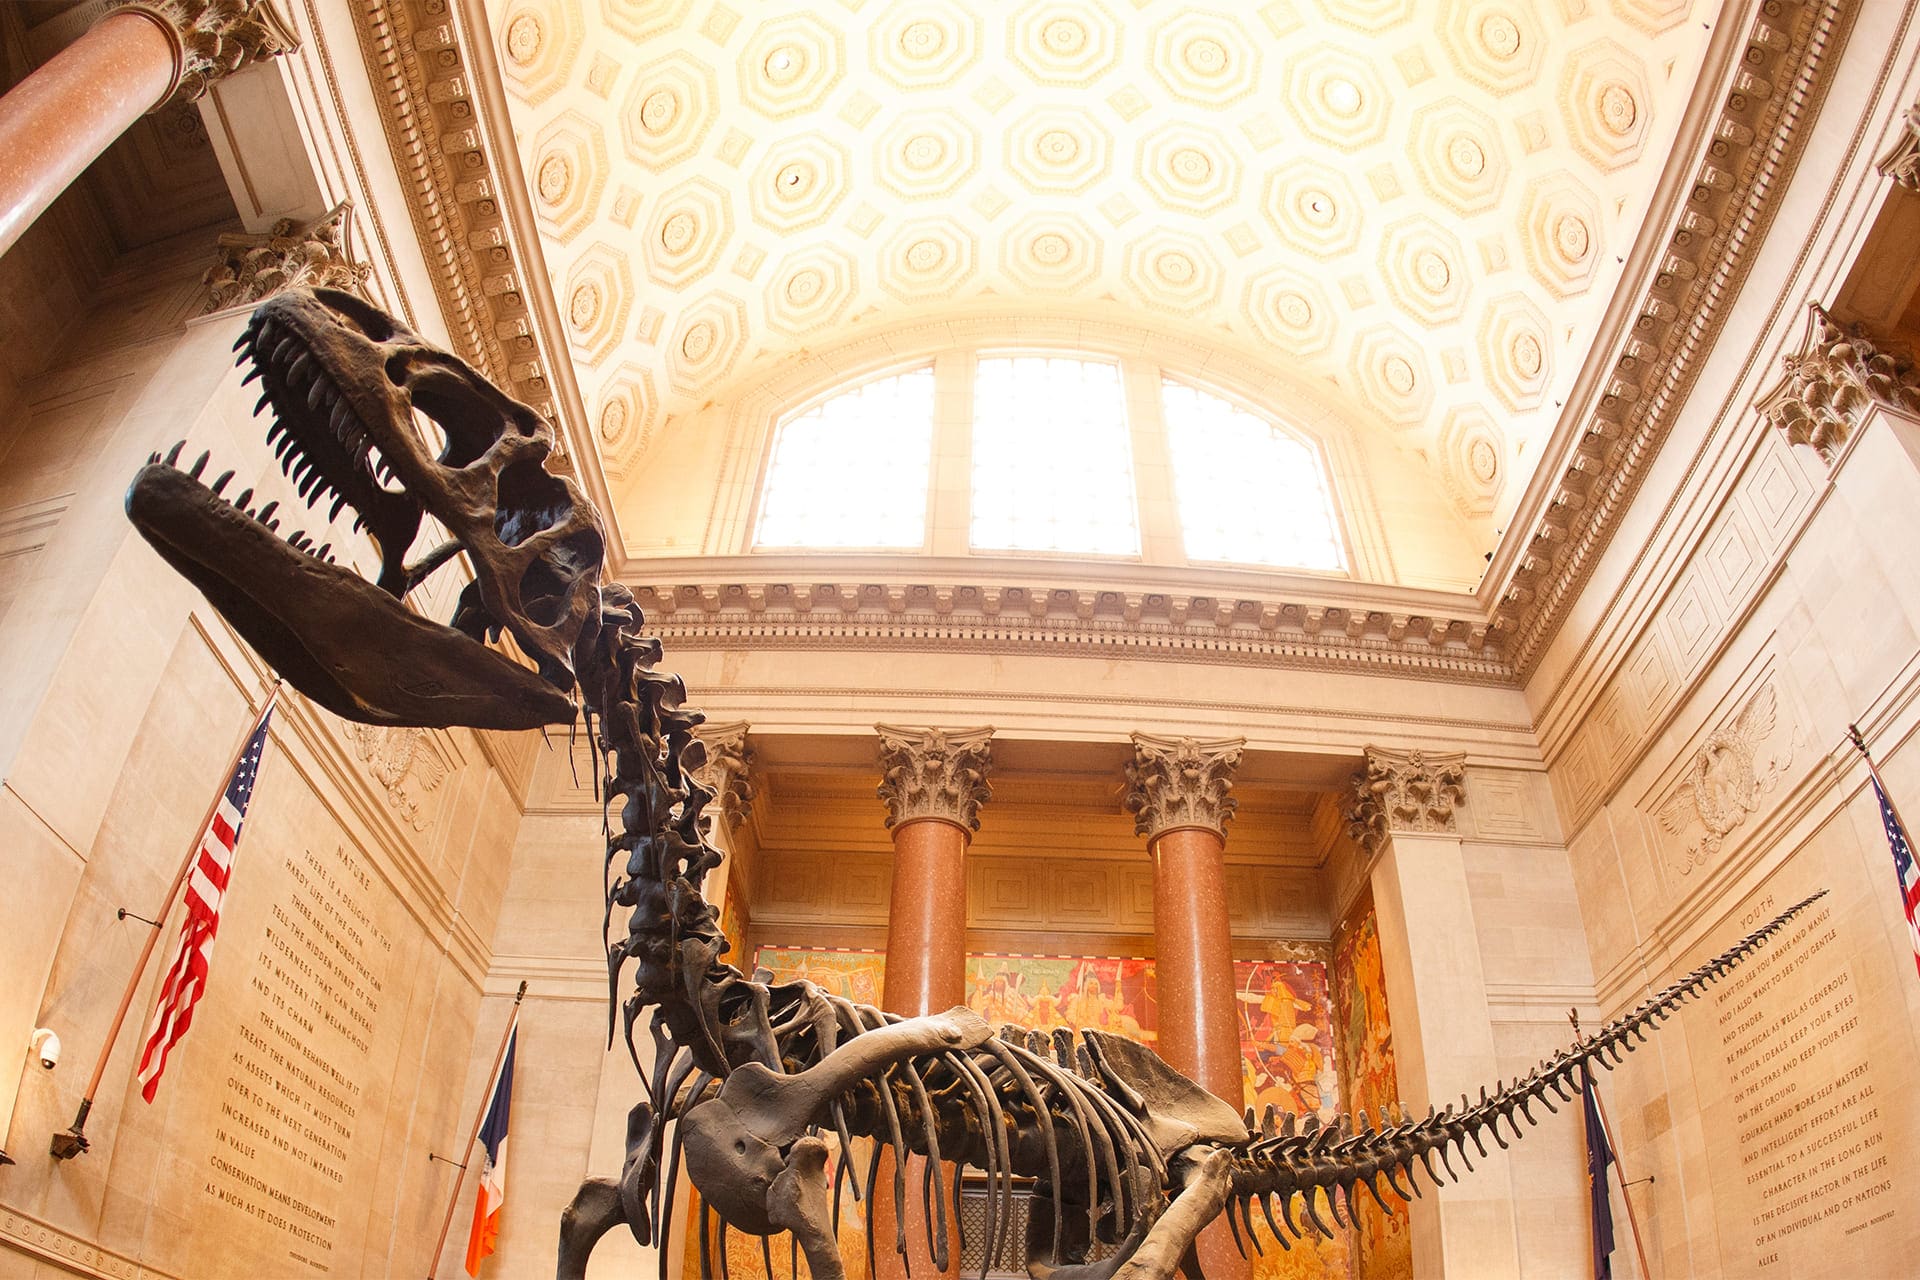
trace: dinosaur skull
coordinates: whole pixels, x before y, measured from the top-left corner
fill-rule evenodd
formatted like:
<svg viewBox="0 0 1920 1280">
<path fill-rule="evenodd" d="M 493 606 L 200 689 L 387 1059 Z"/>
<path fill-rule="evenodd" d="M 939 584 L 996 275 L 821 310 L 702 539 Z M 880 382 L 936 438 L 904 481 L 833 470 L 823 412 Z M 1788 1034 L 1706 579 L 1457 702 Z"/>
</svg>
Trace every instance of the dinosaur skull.
<svg viewBox="0 0 1920 1280">
<path fill-rule="evenodd" d="M 281 541 L 270 504 L 253 513 L 220 497 L 226 476 L 209 489 L 197 483 L 204 458 L 187 473 L 157 459 L 141 470 L 127 494 L 128 515 L 141 532 L 277 670 L 309 697 L 351 720 L 389 724 L 522 728 L 571 720 L 576 651 L 597 619 L 604 539 L 596 513 L 574 484 L 545 470 L 554 429 L 534 411 L 508 397 L 460 359 L 433 347 L 393 318 L 351 294 L 321 290 L 283 292 L 258 307 L 236 347 L 274 413 L 268 437 L 301 498 L 328 522 L 350 506 L 378 549 L 381 568 L 371 584 L 342 568 L 300 535 Z M 446 627 L 403 606 L 409 590 L 463 551 L 475 572 Z M 444 527 L 450 539 L 410 562 L 406 558 L 428 515 Z M 533 664 L 533 672 L 485 644 L 505 631 Z M 418 420 L 437 427 L 437 449 Z"/>
</svg>

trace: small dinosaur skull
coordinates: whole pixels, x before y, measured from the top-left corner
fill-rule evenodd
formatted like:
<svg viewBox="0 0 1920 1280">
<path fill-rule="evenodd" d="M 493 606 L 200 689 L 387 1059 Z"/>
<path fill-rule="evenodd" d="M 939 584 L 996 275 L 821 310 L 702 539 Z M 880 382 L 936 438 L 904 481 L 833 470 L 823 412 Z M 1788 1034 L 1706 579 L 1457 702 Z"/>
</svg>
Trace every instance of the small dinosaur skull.
<svg viewBox="0 0 1920 1280">
<path fill-rule="evenodd" d="M 544 469 L 555 440 L 551 425 L 467 366 L 357 296 L 325 289 L 282 293 L 259 306 L 236 347 L 275 415 L 268 433 L 285 472 L 309 508 L 331 501 L 329 521 L 350 505 L 379 550 L 382 565 L 372 584 L 339 567 L 299 535 L 281 542 L 270 504 L 255 513 L 232 505 L 197 481 L 204 458 L 185 474 L 157 458 L 138 474 L 127 496 L 128 515 L 142 532 L 296 688 L 348 719 L 387 724 L 521 728 L 571 719 L 576 651 L 597 624 L 604 539 L 598 515 L 573 483 Z M 402 604 L 410 589 L 463 551 L 475 571 L 447 627 L 423 619 Z M 450 539 L 409 563 L 406 558 L 427 515 L 443 525 Z M 484 644 L 505 631 L 536 668 L 532 671 Z M 435 448 L 419 420 L 429 420 L 441 439 Z"/>
</svg>

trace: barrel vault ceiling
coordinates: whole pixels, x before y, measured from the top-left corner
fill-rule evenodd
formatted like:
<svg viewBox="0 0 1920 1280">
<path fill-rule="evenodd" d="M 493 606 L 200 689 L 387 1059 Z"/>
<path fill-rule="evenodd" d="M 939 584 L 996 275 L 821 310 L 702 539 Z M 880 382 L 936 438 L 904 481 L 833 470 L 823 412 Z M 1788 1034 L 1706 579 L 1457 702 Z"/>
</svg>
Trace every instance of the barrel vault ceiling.
<svg viewBox="0 0 1920 1280">
<path fill-rule="evenodd" d="M 799 351 L 817 352 L 893 325 L 985 312 L 1097 319 L 1157 330 L 1308 388 L 1356 433 L 1377 433 L 1419 456 L 1462 518 L 1492 527 L 1516 501 L 1599 326 L 1696 78 L 1716 10 L 1705 0 L 1285 0 L 1197 6 L 1160 0 L 753 0 L 488 0 L 488 16 L 556 297 L 603 465 L 618 489 L 661 435 L 699 406 L 732 396 Z"/>
</svg>

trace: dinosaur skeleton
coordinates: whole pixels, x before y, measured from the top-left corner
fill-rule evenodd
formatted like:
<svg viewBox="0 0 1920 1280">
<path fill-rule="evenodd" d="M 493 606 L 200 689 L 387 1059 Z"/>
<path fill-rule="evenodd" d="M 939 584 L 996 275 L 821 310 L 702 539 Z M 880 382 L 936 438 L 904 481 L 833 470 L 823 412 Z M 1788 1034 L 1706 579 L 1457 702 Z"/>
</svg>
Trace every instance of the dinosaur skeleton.
<svg viewBox="0 0 1920 1280">
<path fill-rule="evenodd" d="M 553 428 L 467 367 L 356 296 L 320 289 L 280 294 L 259 307 L 235 347 L 274 415 L 267 435 L 299 496 L 333 523 L 349 505 L 380 553 L 375 582 L 362 581 L 301 531 L 280 539 L 275 503 L 221 497 L 233 473 L 201 485 L 207 455 L 179 470 L 180 444 L 139 471 L 126 498 L 132 522 L 298 690 L 351 721 L 387 725 L 523 728 L 575 720 L 577 689 L 604 774 L 607 933 L 624 911 L 625 934 L 608 947 L 609 996 L 647 1095 L 632 1109 L 621 1177 L 588 1179 L 562 1218 L 558 1275 L 580 1278 L 596 1241 L 623 1222 L 641 1244 L 663 1244 L 681 1170 L 702 1196 L 701 1272 L 715 1275 L 709 1213 L 729 1227 L 764 1238 L 788 1231 L 817 1279 L 845 1276 L 835 1231 L 845 1193 L 871 1202 L 885 1150 L 923 1156 L 917 1189 L 896 1158 L 889 1188 L 898 1205 L 917 1195 L 927 1213 L 929 1251 L 944 1271 L 961 1191 L 950 1164 L 984 1169 L 989 1185 L 985 1257 L 1001 1256 L 1017 1178 L 1032 1181 L 1025 1254 L 1035 1280 L 1114 1280 L 1198 1276 L 1194 1236 L 1223 1212 L 1237 1240 L 1258 1250 L 1254 1207 L 1280 1245 L 1351 1222 L 1361 1192 L 1381 1205 L 1418 1196 L 1420 1175 L 1437 1184 L 1536 1120 L 1532 1107 L 1575 1098 L 1586 1063 L 1612 1067 L 1651 1028 L 1781 930 L 1805 902 L 1522 1077 L 1418 1118 L 1395 1107 L 1324 1123 L 1315 1115 L 1242 1114 L 1131 1041 L 1103 1033 L 994 1031 L 967 1009 L 907 1019 L 838 998 L 808 982 L 771 984 L 724 963 L 729 946 L 702 886 L 722 857 L 706 837 L 713 792 L 692 777 L 705 760 L 694 712 L 626 588 L 603 581 L 600 518 L 573 484 L 544 470 Z M 407 593 L 462 552 L 475 572 L 445 627 L 407 609 Z M 408 563 L 428 516 L 449 539 Z M 874 1139 L 864 1175 L 851 1166 L 854 1137 Z M 525 662 L 488 646 L 508 636 Z M 831 1176 L 826 1134 L 839 1139 Z"/>
</svg>

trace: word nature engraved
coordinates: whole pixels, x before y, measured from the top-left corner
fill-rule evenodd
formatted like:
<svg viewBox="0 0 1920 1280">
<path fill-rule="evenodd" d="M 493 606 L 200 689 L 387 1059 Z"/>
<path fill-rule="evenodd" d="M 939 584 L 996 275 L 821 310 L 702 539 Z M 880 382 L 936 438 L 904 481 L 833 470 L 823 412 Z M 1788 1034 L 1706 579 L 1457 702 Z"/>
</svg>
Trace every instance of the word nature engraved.
<svg viewBox="0 0 1920 1280">
<path fill-rule="evenodd" d="M 1861 1001 L 1830 904 L 1822 903 L 1795 925 L 1776 946 L 1755 956 L 1713 995 L 1714 1063 L 1724 1073 L 1733 1105 L 1733 1203 L 1740 1205 L 1750 1245 L 1744 1265 L 1761 1271 L 1791 1258 L 1804 1264 L 1845 1246 L 1841 1242 L 1891 1217 L 1896 1206 L 1881 1094 L 1877 1089 Z M 1750 904 L 1750 913 L 1763 920 L 1775 907 L 1771 895 Z"/>
<path fill-rule="evenodd" d="M 338 848 L 326 854 L 308 850 L 287 854 L 283 864 L 285 894 L 269 908 L 252 952 L 237 1034 L 225 1067 L 224 1087 L 208 1161 L 204 1196 L 276 1233 L 288 1259 L 315 1274 L 333 1270 L 340 1206 L 355 1136 L 365 1117 L 365 1072 L 383 1002 L 392 942 L 375 922 L 367 904 L 371 880 L 353 850 Z"/>
</svg>

